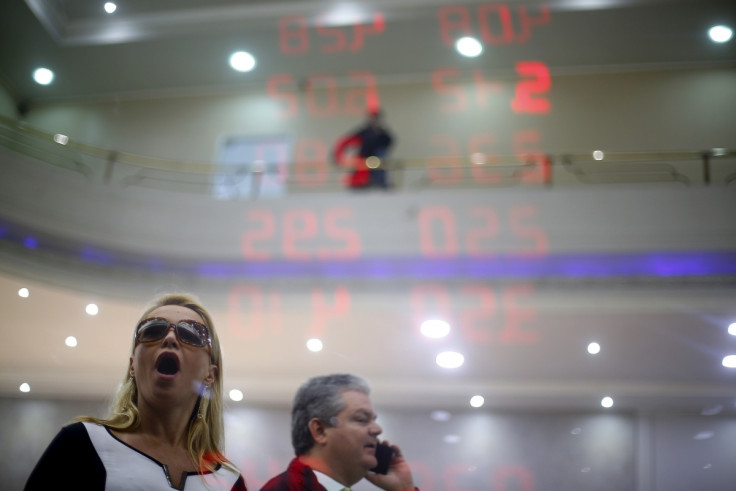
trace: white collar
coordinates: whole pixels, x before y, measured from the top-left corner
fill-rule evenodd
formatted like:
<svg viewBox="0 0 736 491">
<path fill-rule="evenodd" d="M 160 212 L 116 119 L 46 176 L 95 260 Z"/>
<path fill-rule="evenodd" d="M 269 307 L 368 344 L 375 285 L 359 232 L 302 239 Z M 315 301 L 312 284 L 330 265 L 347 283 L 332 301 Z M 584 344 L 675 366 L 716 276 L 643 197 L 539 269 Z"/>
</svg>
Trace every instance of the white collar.
<svg viewBox="0 0 736 491">
<path fill-rule="evenodd" d="M 329 476 L 323 473 L 313 469 L 319 483 L 329 491 L 341 491 L 350 487 L 341 484 Z"/>
</svg>

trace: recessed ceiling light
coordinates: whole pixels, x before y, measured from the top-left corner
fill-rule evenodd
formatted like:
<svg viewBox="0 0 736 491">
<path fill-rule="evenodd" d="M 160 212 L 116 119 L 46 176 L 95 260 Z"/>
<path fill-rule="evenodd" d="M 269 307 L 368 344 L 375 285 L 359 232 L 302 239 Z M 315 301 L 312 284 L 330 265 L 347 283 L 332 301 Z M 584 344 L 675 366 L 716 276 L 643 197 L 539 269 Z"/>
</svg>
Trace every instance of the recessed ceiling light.
<svg viewBox="0 0 736 491">
<path fill-rule="evenodd" d="M 29 296 L 29 292 L 28 288 L 25 288 L 25 287 L 18 290 L 18 295 L 23 298 L 28 298 Z"/>
<path fill-rule="evenodd" d="M 447 351 L 438 354 L 436 358 L 436 362 L 440 367 L 447 368 L 457 368 L 461 366 L 464 362 L 464 356 L 457 352 Z"/>
<path fill-rule="evenodd" d="M 736 336 L 736 322 L 732 323 L 731 323 L 728 328 L 728 333 L 732 335 Z"/>
<path fill-rule="evenodd" d="M 233 389 L 229 391 L 229 396 L 232 401 L 238 402 L 242 400 L 244 396 L 243 397 L 243 392 L 237 389 Z"/>
<path fill-rule="evenodd" d="M 598 161 L 603 160 L 604 156 L 604 152 L 600 150 L 595 150 L 592 155 L 593 155 L 593 158 Z"/>
<path fill-rule="evenodd" d="M 62 145 L 66 145 L 67 144 L 69 139 L 68 136 L 61 134 L 55 134 L 53 138 L 55 142 Z"/>
<path fill-rule="evenodd" d="M 116 4 L 112 2 L 106 2 L 104 5 L 104 10 L 109 14 L 111 14 L 115 12 L 117 8 Z"/>
<path fill-rule="evenodd" d="M 717 25 L 710 28 L 708 32 L 709 36 L 711 40 L 717 43 L 723 43 L 727 42 L 731 39 L 733 35 L 733 31 L 730 27 L 721 25 Z"/>
<path fill-rule="evenodd" d="M 30 392 L 31 389 L 29 384 L 27 383 L 22 383 L 19 387 L 19 389 L 20 391 L 25 393 Z"/>
<path fill-rule="evenodd" d="M 54 77 L 54 73 L 50 70 L 46 68 L 38 68 L 33 72 L 33 77 L 36 82 L 41 85 L 47 85 L 52 82 Z"/>
<path fill-rule="evenodd" d="M 256 63 L 255 58 L 249 53 L 243 51 L 239 51 L 232 54 L 229 61 L 232 68 L 238 71 L 243 72 L 247 72 L 251 70 L 255 67 Z"/>
<path fill-rule="evenodd" d="M 595 342 L 590 342 L 587 348 L 588 353 L 593 354 L 597 354 L 600 352 L 601 348 L 599 343 Z"/>
<path fill-rule="evenodd" d="M 306 345 L 309 350 L 313 352 L 318 352 L 322 350 L 323 348 L 323 344 L 320 339 L 312 338 L 307 341 Z"/>
<path fill-rule="evenodd" d="M 723 358 L 722 363 L 723 366 L 729 368 L 736 368 L 736 355 L 728 355 Z"/>
<path fill-rule="evenodd" d="M 68 336 L 65 340 L 65 342 L 66 346 L 71 347 L 76 347 L 77 345 L 77 341 L 76 337 L 72 336 Z"/>
<path fill-rule="evenodd" d="M 423 335 L 427 337 L 434 338 L 441 338 L 446 336 L 450 331 L 450 325 L 446 321 L 440 320 L 427 320 L 422 323 L 420 330 Z"/>
<path fill-rule="evenodd" d="M 470 398 L 470 405 L 475 408 L 479 408 L 483 406 L 485 401 L 483 396 L 479 395 L 476 395 Z"/>
<path fill-rule="evenodd" d="M 93 316 L 98 314 L 99 310 L 98 306 L 93 303 L 91 303 L 86 306 L 85 310 L 87 314 Z"/>
<path fill-rule="evenodd" d="M 483 48 L 481 44 L 477 39 L 470 37 L 463 37 L 458 39 L 455 45 L 457 51 L 462 55 L 468 57 L 475 57 L 479 56 L 483 52 Z"/>
<path fill-rule="evenodd" d="M 609 408 L 613 406 L 614 402 L 612 398 L 610 396 L 606 396 L 602 398 L 601 402 L 601 406 L 605 408 Z"/>
</svg>

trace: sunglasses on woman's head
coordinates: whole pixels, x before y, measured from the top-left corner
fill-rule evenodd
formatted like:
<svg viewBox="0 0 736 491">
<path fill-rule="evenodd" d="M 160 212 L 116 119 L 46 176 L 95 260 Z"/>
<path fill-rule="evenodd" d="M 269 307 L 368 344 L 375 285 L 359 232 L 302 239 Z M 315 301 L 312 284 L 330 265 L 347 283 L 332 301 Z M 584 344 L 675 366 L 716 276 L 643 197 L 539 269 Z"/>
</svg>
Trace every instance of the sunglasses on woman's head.
<svg viewBox="0 0 736 491">
<path fill-rule="evenodd" d="M 181 342 L 196 347 L 202 347 L 211 346 L 211 340 L 209 330 L 206 326 L 198 322 L 191 320 L 183 320 L 176 323 L 171 323 L 167 319 L 159 318 L 149 318 L 140 322 L 136 330 L 135 337 L 136 343 L 148 343 L 158 341 L 165 337 L 169 330 L 173 327 L 177 339 Z"/>
</svg>

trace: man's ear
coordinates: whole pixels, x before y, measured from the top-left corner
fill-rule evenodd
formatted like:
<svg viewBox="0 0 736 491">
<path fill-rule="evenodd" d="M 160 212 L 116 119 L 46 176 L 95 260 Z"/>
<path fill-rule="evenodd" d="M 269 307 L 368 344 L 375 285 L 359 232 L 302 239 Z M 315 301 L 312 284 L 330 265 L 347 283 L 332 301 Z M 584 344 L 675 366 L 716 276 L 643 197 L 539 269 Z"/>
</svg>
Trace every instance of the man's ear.
<svg viewBox="0 0 736 491">
<path fill-rule="evenodd" d="M 308 423 L 308 427 L 311 435 L 316 444 L 324 445 L 326 443 L 327 437 L 326 431 L 327 427 L 320 419 L 316 418 L 312 418 Z"/>
</svg>

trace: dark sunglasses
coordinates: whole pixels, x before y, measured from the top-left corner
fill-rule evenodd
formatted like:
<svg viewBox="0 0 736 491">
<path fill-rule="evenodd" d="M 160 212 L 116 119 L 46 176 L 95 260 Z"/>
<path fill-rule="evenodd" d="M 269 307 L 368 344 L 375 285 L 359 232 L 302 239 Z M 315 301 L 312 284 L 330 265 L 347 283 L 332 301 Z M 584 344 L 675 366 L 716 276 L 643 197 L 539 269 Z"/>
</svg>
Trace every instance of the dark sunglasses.
<svg viewBox="0 0 736 491">
<path fill-rule="evenodd" d="M 198 322 L 191 320 L 182 320 L 175 324 L 163 318 L 149 318 L 140 322 L 136 330 L 135 337 L 136 343 L 148 343 L 158 341 L 165 337 L 169 330 L 173 327 L 177 339 L 181 342 L 196 347 L 202 347 L 211 346 L 211 340 L 209 329 L 204 325 Z"/>
</svg>

